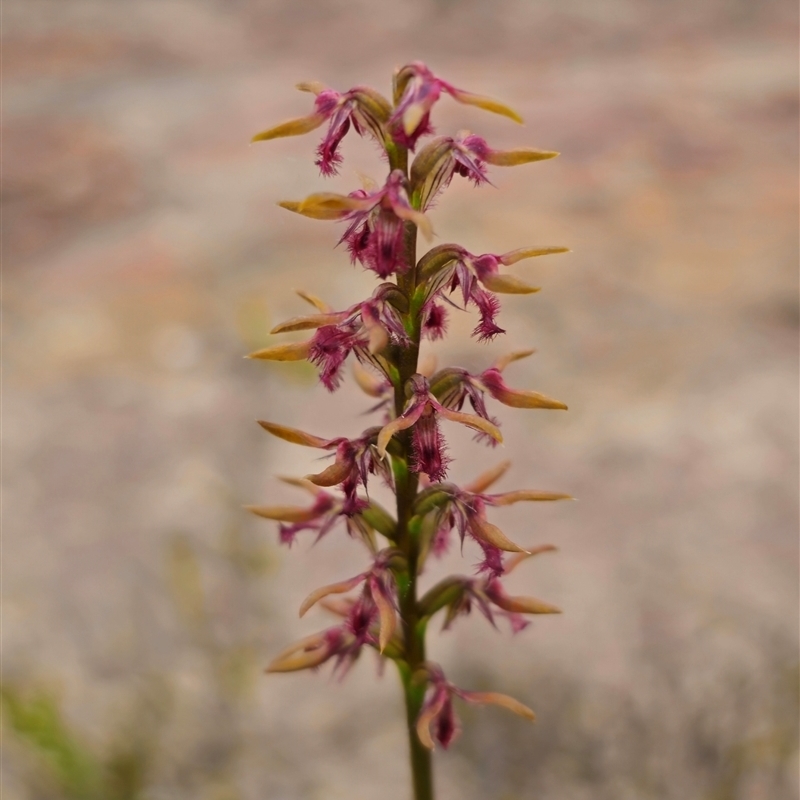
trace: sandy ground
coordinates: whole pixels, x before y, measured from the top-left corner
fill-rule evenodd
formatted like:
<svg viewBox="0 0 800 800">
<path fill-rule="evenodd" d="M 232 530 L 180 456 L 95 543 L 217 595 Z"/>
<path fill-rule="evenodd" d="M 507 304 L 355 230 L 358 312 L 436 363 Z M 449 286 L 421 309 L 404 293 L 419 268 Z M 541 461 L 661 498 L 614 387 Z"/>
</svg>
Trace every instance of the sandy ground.
<svg viewBox="0 0 800 800">
<path fill-rule="evenodd" d="M 298 622 L 295 608 L 310 589 L 361 570 L 365 556 L 340 531 L 315 547 L 277 548 L 274 526 L 246 517 L 240 505 L 299 499 L 272 476 L 309 472 L 315 454 L 269 440 L 252 420 L 264 417 L 326 435 L 357 435 L 368 403 L 351 382 L 329 397 L 306 366 L 253 364 L 240 356 L 270 342 L 270 325 L 303 310 L 293 288 L 307 288 L 342 307 L 367 295 L 373 282 L 335 249 L 336 226 L 293 217 L 274 205 L 321 188 L 311 158 L 316 136 L 248 147 L 253 132 L 309 109 L 293 83 L 317 78 L 341 90 L 362 82 L 388 93 L 392 68 L 417 57 L 458 86 L 502 98 L 524 114 L 525 128 L 445 100 L 436 109 L 439 130 L 474 129 L 499 148 L 523 144 L 561 151 L 559 160 L 491 174 L 497 189 L 455 184 L 433 214 L 439 241 L 457 240 L 475 252 L 499 252 L 528 244 L 566 244 L 573 253 L 519 265 L 515 273 L 544 287 L 539 295 L 504 302 L 505 338 L 483 347 L 470 341 L 471 318 L 454 319 L 448 343 L 433 348 L 440 360 L 479 369 L 510 348 L 537 347 L 535 358 L 509 368 L 508 381 L 565 399 L 569 414 L 504 410 L 505 451 L 490 453 L 448 429 L 459 480 L 506 456 L 516 465 L 501 486 L 568 490 L 580 502 L 498 512 L 496 519 L 516 540 L 560 547 L 513 576 L 513 587 L 565 608 L 514 638 L 471 619 L 444 635 L 432 630 L 431 654 L 464 686 L 512 692 L 539 712 L 533 728 L 498 711 L 464 709 L 464 736 L 438 763 L 440 798 L 791 800 L 797 797 L 798 466 L 797 23 L 794 3 L 472 2 L 116 2 L 7 0 L 3 9 L 3 680 L 13 709 L 45 699 L 63 715 L 57 747 L 5 710 L 3 799 L 76 798 L 113 798 L 264 800 L 409 797 L 398 684 L 366 658 L 342 684 L 321 675 L 265 677 L 259 670 L 284 643 L 326 625 L 322 611 Z M 379 177 L 383 168 L 370 143 L 347 139 L 345 170 L 327 188 L 351 190 L 359 171 Z M 74 776 L 75 764 L 117 778 L 103 790 Z M 442 565 L 470 570 L 474 552 Z"/>
</svg>

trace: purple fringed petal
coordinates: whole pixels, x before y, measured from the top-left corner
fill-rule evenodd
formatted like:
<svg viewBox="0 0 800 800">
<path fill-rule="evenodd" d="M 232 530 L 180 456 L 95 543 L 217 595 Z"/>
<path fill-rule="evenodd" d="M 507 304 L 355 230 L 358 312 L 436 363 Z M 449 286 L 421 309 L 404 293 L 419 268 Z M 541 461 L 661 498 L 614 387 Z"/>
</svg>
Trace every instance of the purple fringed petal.
<svg viewBox="0 0 800 800">
<path fill-rule="evenodd" d="M 504 573 L 503 556 L 503 552 L 498 548 L 479 540 L 478 542 L 483 552 L 483 559 L 479 564 L 477 569 L 478 573 L 487 573 L 493 577 L 498 577 Z"/>
<path fill-rule="evenodd" d="M 500 309 L 500 303 L 496 296 L 484 290 L 476 288 L 472 294 L 472 299 L 478 308 L 480 317 L 480 321 L 473 331 L 473 335 L 477 336 L 480 341 L 490 341 L 497 335 L 506 332 L 496 324 L 495 319 Z"/>
<path fill-rule="evenodd" d="M 309 360 L 320 369 L 320 379 L 324 386 L 331 392 L 338 388 L 341 382 L 341 369 L 348 355 L 356 344 L 353 340 L 353 333 L 335 325 L 327 325 L 319 328 L 314 335 L 309 353 Z"/>
<path fill-rule="evenodd" d="M 429 406 L 414 426 L 412 438 L 413 458 L 412 469 L 416 472 L 426 473 L 432 482 L 442 481 L 446 475 L 448 465 L 450 460 L 445 453 L 445 442 L 438 425 L 438 421 L 435 412 Z"/>
<path fill-rule="evenodd" d="M 428 309 L 427 314 L 423 323 L 422 331 L 425 336 L 432 340 L 438 340 L 443 338 L 446 332 L 447 320 L 447 311 L 443 306 L 437 303 L 431 303 Z"/>
</svg>

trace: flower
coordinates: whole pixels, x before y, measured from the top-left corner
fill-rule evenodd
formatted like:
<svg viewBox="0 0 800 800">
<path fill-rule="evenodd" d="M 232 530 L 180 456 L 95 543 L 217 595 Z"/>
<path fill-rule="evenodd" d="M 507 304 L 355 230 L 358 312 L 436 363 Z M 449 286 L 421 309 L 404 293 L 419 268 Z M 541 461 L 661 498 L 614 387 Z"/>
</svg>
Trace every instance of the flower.
<svg viewBox="0 0 800 800">
<path fill-rule="evenodd" d="M 489 147 L 485 139 L 468 131 L 461 131 L 454 137 L 437 137 L 422 148 L 412 163 L 410 172 L 412 196 L 416 206 L 424 210 L 431 206 L 437 195 L 449 185 L 454 175 L 460 175 L 469 179 L 477 186 L 488 182 L 485 165 L 510 166 L 554 158 L 559 153 L 525 148 L 508 151 L 495 150 Z"/>
<path fill-rule="evenodd" d="M 327 220 L 342 220 L 350 223 L 339 241 L 346 243 L 353 262 L 357 260 L 383 278 L 397 272 L 404 272 L 410 267 L 405 258 L 404 238 L 406 222 L 413 223 L 428 240 L 434 235 L 429 221 L 423 213 L 413 208 L 409 200 L 405 176 L 401 170 L 394 170 L 388 177 L 384 187 L 374 190 L 359 189 L 346 196 L 333 193 L 316 193 L 299 202 L 285 201 L 278 203 L 281 207 L 314 219 Z"/>
<path fill-rule="evenodd" d="M 305 530 L 317 532 L 316 542 L 329 531 L 343 514 L 343 504 L 330 494 L 320 490 L 312 490 L 316 498 L 310 507 L 282 506 L 278 507 L 256 506 L 245 506 L 246 510 L 260 517 L 281 522 L 279 529 L 279 542 L 291 547 L 298 533 Z"/>
<path fill-rule="evenodd" d="M 498 441 L 502 441 L 502 437 L 496 426 L 482 418 L 445 408 L 431 392 L 427 378 L 416 373 L 408 382 L 406 391 L 409 401 L 403 413 L 382 428 L 377 438 L 377 451 L 380 456 L 384 456 L 390 440 L 396 433 L 414 427 L 412 442 L 414 462 L 411 466 L 414 471 L 426 473 L 432 480 L 440 480 L 446 475 L 446 468 L 449 460 L 444 453 L 444 442 L 438 427 L 438 415 L 486 434 Z"/>
<path fill-rule="evenodd" d="M 495 619 L 498 615 L 507 619 L 514 633 L 521 631 L 530 624 L 522 615 L 562 613 L 558 607 L 532 597 L 510 596 L 506 593 L 497 575 L 491 574 L 472 578 L 461 576 L 452 576 L 441 581 L 429 590 L 419 603 L 423 617 L 429 618 L 442 609 L 447 609 L 443 629 L 448 629 L 457 617 L 471 613 L 473 603 L 493 627 L 497 627 Z M 501 570 L 506 575 L 524 560 L 538 554 L 556 550 L 554 545 L 541 545 L 523 553 L 519 553 L 507 558 Z"/>
<path fill-rule="evenodd" d="M 474 255 L 459 245 L 445 244 L 433 248 L 418 263 L 418 275 L 426 284 L 429 297 L 441 296 L 445 291 L 451 293 L 460 288 L 465 309 L 471 301 L 479 309 L 480 321 L 472 333 L 482 341 L 489 340 L 504 330 L 495 323 L 500 307 L 499 302 L 493 293 L 528 294 L 538 292 L 539 288 L 528 285 L 512 275 L 500 274 L 499 269 L 501 265 L 506 266 L 526 258 L 555 253 L 568 252 L 568 247 L 536 247 L 524 248 L 499 255 L 492 254 Z"/>
<path fill-rule="evenodd" d="M 378 428 L 368 429 L 362 437 L 354 440 L 340 439 L 331 441 L 328 446 L 336 445 L 334 463 L 320 473 L 307 476 L 307 479 L 315 485 L 325 487 L 338 485 L 345 496 L 343 512 L 346 516 L 352 516 L 364 510 L 368 504 L 357 496 L 358 485 L 367 486 L 368 474 L 376 474 L 381 476 L 386 484 L 391 486 L 392 482 L 391 472 L 385 460 L 376 456 L 375 447 L 375 438 Z"/>
<path fill-rule="evenodd" d="M 412 207 L 407 193 L 405 177 L 400 169 L 390 173 L 384 188 L 371 192 L 360 190 L 351 194 L 364 201 L 364 209 L 353 211 L 346 219 L 350 224 L 340 240 L 346 243 L 353 262 L 358 261 L 365 267 L 374 271 L 383 279 L 396 272 L 404 272 L 410 267 L 405 257 L 405 222 L 413 222 L 429 240 L 433 234 L 426 216 Z"/>
<path fill-rule="evenodd" d="M 468 702 L 482 705 L 491 704 L 503 707 L 531 721 L 535 720 L 535 714 L 530 708 L 507 695 L 491 692 L 474 692 L 461 689 L 447 681 L 441 668 L 437 665 L 428 663 L 423 671 L 428 683 L 428 690 L 416 723 L 416 731 L 420 741 L 426 748 L 433 749 L 437 740 L 446 750 L 461 730 L 453 708 L 452 698 L 457 697 Z"/>
<path fill-rule="evenodd" d="M 344 618 L 342 623 L 294 643 L 276 656 L 268 667 L 266 672 L 289 672 L 318 667 L 332 658 L 337 659 L 334 671 L 344 675 L 356 660 L 365 644 L 374 647 L 381 653 L 397 650 L 397 643 L 394 639 L 397 625 L 396 604 L 396 587 L 392 570 L 398 567 L 403 558 L 399 551 L 388 549 L 376 554 L 370 569 L 349 579 L 319 588 L 310 594 L 301 605 L 300 612 L 301 617 L 318 602 L 334 594 L 343 594 L 363 584 L 362 592 L 357 599 L 349 600 L 337 609 Z"/>
<path fill-rule="evenodd" d="M 416 61 L 397 70 L 394 77 L 394 91 L 395 109 L 388 122 L 390 133 L 398 144 L 413 150 L 418 139 L 422 136 L 432 132 L 430 121 L 430 111 L 443 91 L 460 103 L 479 107 L 485 110 L 505 116 L 519 123 L 523 121 L 516 112 L 495 100 L 459 89 L 434 75 L 424 63 Z"/>
<path fill-rule="evenodd" d="M 375 363 L 374 356 L 379 353 L 390 343 L 403 344 L 409 340 L 399 314 L 398 306 L 407 308 L 407 300 L 394 284 L 386 283 L 377 288 L 370 299 L 337 313 L 326 307 L 322 313 L 294 318 L 278 325 L 270 333 L 275 334 L 317 328 L 316 332 L 303 351 L 305 357 L 319 368 L 321 382 L 330 391 L 337 389 L 341 381 L 341 369 L 349 354 L 354 351 L 359 359 Z M 269 356 L 270 348 L 250 356 L 264 358 Z"/>
<path fill-rule="evenodd" d="M 396 628 L 396 588 L 392 567 L 396 567 L 398 563 L 404 561 L 400 551 L 392 549 L 385 549 L 375 555 L 371 568 L 349 579 L 325 586 L 314 591 L 305 599 L 300 608 L 301 617 L 319 601 L 332 594 L 340 594 L 348 592 L 360 584 L 364 584 L 361 598 L 357 602 L 370 607 L 374 606 L 378 610 L 379 623 L 378 648 L 382 653 L 391 640 Z M 361 616 L 367 616 L 362 611 Z"/>
<path fill-rule="evenodd" d="M 259 421 L 259 425 L 274 436 L 296 444 L 335 452 L 335 462 L 321 472 L 307 476 L 306 480 L 315 486 L 326 487 L 339 486 L 345 497 L 340 513 L 348 517 L 354 517 L 366 509 L 369 504 L 358 496 L 357 491 L 359 485 L 367 486 L 368 474 L 376 474 L 381 476 L 387 484 L 391 485 L 392 477 L 386 461 L 376 453 L 375 443 L 379 428 L 368 429 L 359 439 L 351 440 L 341 437 L 325 439 L 288 427 L 265 421 Z"/>
<path fill-rule="evenodd" d="M 508 469 L 508 461 L 480 476 L 473 482 L 462 488 L 450 483 L 431 484 L 418 496 L 414 511 L 416 515 L 428 518 L 432 550 L 446 551 L 449 534 L 457 529 L 462 545 L 467 534 L 482 548 L 483 559 L 478 566 L 478 572 L 498 577 L 508 570 L 503 561 L 503 551 L 527 555 L 541 550 L 528 550 L 516 544 L 486 518 L 486 507 L 506 506 L 519 502 L 531 502 L 554 501 L 572 499 L 569 494 L 532 490 L 520 490 L 496 494 L 487 494 L 486 489 Z"/>
<path fill-rule="evenodd" d="M 288 121 L 253 136 L 252 142 L 264 141 L 282 137 L 305 134 L 329 122 L 327 133 L 317 150 L 316 164 L 323 175 L 327 177 L 337 174 L 342 159 L 338 151 L 339 145 L 351 126 L 361 137 L 368 131 L 379 144 L 384 145 L 386 138 L 385 126 L 391 112 L 388 101 L 372 88 L 359 86 L 345 93 L 339 93 L 318 83 L 300 83 L 296 88 L 316 94 L 314 110 L 310 115 Z"/>
<path fill-rule="evenodd" d="M 561 402 L 536 391 L 513 389 L 506 384 L 502 376 L 503 369 L 512 362 L 533 355 L 534 350 L 514 352 L 500 359 L 491 367 L 476 376 L 461 368 L 446 368 L 433 375 L 430 380 L 431 391 L 443 405 L 460 411 L 467 398 L 476 414 L 491 421 L 485 403 L 485 393 L 507 406 L 518 408 L 537 408 L 567 410 L 567 406 Z"/>
</svg>

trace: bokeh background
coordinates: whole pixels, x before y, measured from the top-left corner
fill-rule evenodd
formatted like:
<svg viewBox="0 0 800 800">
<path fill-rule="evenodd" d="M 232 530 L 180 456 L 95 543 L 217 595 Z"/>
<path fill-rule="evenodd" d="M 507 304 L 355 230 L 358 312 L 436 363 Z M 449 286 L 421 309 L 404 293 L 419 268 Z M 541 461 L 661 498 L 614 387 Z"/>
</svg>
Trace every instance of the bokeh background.
<svg viewBox="0 0 800 800">
<path fill-rule="evenodd" d="M 322 610 L 298 621 L 296 608 L 309 589 L 361 570 L 365 555 L 342 533 L 288 551 L 277 546 L 275 526 L 246 516 L 241 505 L 303 499 L 272 476 L 310 472 L 315 453 L 270 439 L 253 422 L 264 417 L 326 435 L 358 434 L 369 402 L 351 383 L 330 397 L 305 365 L 264 365 L 241 356 L 271 342 L 270 326 L 304 309 L 292 289 L 305 287 L 340 307 L 362 298 L 373 284 L 335 245 L 337 226 L 294 217 L 274 205 L 320 188 L 311 157 L 317 136 L 248 146 L 252 133 L 309 109 L 309 98 L 292 90 L 298 80 L 321 80 L 341 90 L 366 82 L 388 94 L 393 68 L 419 58 L 456 85 L 503 99 L 524 114 L 525 128 L 443 98 L 435 113 L 441 132 L 470 128 L 499 148 L 526 144 L 562 152 L 555 161 L 491 173 L 497 189 L 455 183 L 433 214 L 439 241 L 458 240 L 477 253 L 531 244 L 569 244 L 573 253 L 520 264 L 515 273 L 544 287 L 539 295 L 504 302 L 505 338 L 482 348 L 469 341 L 470 315 L 458 317 L 437 357 L 479 370 L 510 348 L 537 347 L 538 355 L 509 369 L 508 381 L 565 399 L 570 413 L 503 410 L 506 449 L 490 453 L 450 429 L 455 478 L 466 478 L 505 456 L 516 463 L 501 487 L 569 490 L 580 502 L 500 511 L 494 519 L 518 542 L 559 546 L 513 575 L 513 589 L 557 603 L 566 610 L 513 638 L 472 617 L 444 635 L 432 632 L 432 654 L 462 686 L 509 692 L 537 709 L 535 726 L 491 709 L 463 709 L 464 734 L 436 763 L 441 799 L 788 800 L 798 797 L 798 55 L 796 2 L 736 0 L 493 0 L 316 0 L 7 0 L 3 5 L 3 548 L 3 800 L 174 800 L 406 799 L 409 795 L 399 686 L 365 657 L 342 684 L 326 675 L 263 676 L 262 667 L 287 642 L 329 624 Z M 361 172 L 378 177 L 384 169 L 371 143 L 347 138 L 343 174 L 328 187 L 349 191 Z"/>
</svg>

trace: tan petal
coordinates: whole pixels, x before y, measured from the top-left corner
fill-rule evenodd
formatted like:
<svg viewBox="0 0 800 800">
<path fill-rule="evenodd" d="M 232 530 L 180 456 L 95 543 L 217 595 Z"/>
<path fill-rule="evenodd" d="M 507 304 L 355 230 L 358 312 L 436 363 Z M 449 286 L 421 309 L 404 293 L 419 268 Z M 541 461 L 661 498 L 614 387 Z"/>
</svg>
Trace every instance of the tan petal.
<svg viewBox="0 0 800 800">
<path fill-rule="evenodd" d="M 475 106 L 484 110 L 507 117 L 521 124 L 523 121 L 519 114 L 509 107 L 491 98 L 472 93 L 456 89 L 450 93 L 459 103 Z"/>
<path fill-rule="evenodd" d="M 438 361 L 436 355 L 431 353 L 429 353 L 420 358 L 420 362 L 417 370 L 418 374 L 422 375 L 429 378 L 433 375 L 436 370 Z"/>
<path fill-rule="evenodd" d="M 296 429 L 265 421 L 259 419 L 258 424 L 265 430 L 275 436 L 288 442 L 305 446 L 323 449 L 330 445 L 330 441 Z"/>
<path fill-rule="evenodd" d="M 382 428 L 377 438 L 377 450 L 380 456 L 384 458 L 389 441 L 396 433 L 409 428 L 415 424 L 424 410 L 424 406 L 420 406 L 411 413 L 407 411 L 405 415 L 395 418 Z"/>
<path fill-rule="evenodd" d="M 293 331 L 315 329 L 327 325 L 339 323 L 347 317 L 347 312 L 334 313 L 304 316 L 294 318 L 280 324 L 273 328 L 269 334 L 275 334 Z"/>
<path fill-rule="evenodd" d="M 290 485 L 300 488 L 316 496 L 320 494 L 321 490 L 306 479 L 288 476 L 277 476 L 279 480 Z"/>
<path fill-rule="evenodd" d="M 557 607 L 534 598 L 522 596 L 508 596 L 502 595 L 498 597 L 492 597 L 492 601 L 496 605 L 504 610 L 512 613 L 531 614 L 555 614 L 562 613 L 561 609 Z"/>
<path fill-rule="evenodd" d="M 529 294 L 539 292 L 541 288 L 530 285 L 512 275 L 496 274 L 489 274 L 481 280 L 482 284 L 491 291 L 496 293 L 519 294 Z"/>
<path fill-rule="evenodd" d="M 369 396 L 376 398 L 383 396 L 385 383 L 373 373 L 365 368 L 356 360 L 353 364 L 353 375 L 358 386 Z"/>
<path fill-rule="evenodd" d="M 278 655 L 265 670 L 268 673 L 295 671 L 315 667 L 324 662 L 331 655 L 326 645 L 325 632 L 319 632 L 292 644 Z"/>
<path fill-rule="evenodd" d="M 522 548 L 509 539 L 499 528 L 486 520 L 479 517 L 474 517 L 471 521 L 470 530 L 475 537 L 484 542 L 507 552 L 526 553 L 529 552 Z"/>
<path fill-rule="evenodd" d="M 389 335 L 385 328 L 370 315 L 362 314 L 362 321 L 368 333 L 368 349 L 371 354 L 377 354 L 383 351 L 389 343 Z"/>
<path fill-rule="evenodd" d="M 568 494 L 542 491 L 525 490 L 516 491 L 498 494 L 492 496 L 491 501 L 492 505 L 501 506 L 510 505 L 519 502 L 529 501 L 533 502 L 542 501 L 547 501 L 570 500 L 574 498 Z"/>
<path fill-rule="evenodd" d="M 442 406 L 437 408 L 438 413 L 442 416 L 451 421 L 460 423 L 472 429 L 488 435 L 495 439 L 498 443 L 502 443 L 503 439 L 502 435 L 499 430 L 494 424 L 483 418 L 478 416 L 452 410 Z"/>
<path fill-rule="evenodd" d="M 519 553 L 509 557 L 504 564 L 504 574 L 508 574 L 514 570 L 521 563 L 529 558 L 542 553 L 549 552 L 556 552 L 558 548 L 550 544 L 545 544 L 531 548 L 527 553 Z"/>
<path fill-rule="evenodd" d="M 376 180 L 369 175 L 358 170 L 356 170 L 356 175 L 358 178 L 362 188 L 369 193 L 374 193 L 380 188 Z"/>
<path fill-rule="evenodd" d="M 567 410 L 567 405 L 563 403 L 538 392 L 523 390 L 517 390 L 508 388 L 504 388 L 496 391 L 490 391 L 493 397 L 509 407 L 531 409 L 535 408 Z"/>
<path fill-rule="evenodd" d="M 305 478 L 317 486 L 328 487 L 336 486 L 346 479 L 352 470 L 346 463 L 337 461 L 332 464 L 320 473 L 308 475 Z"/>
<path fill-rule="evenodd" d="M 378 609 L 380 622 L 379 635 L 379 649 L 382 654 L 394 634 L 397 622 L 395 610 L 387 598 L 379 592 L 373 592 L 372 597 Z"/>
<path fill-rule="evenodd" d="M 321 313 L 326 314 L 333 312 L 333 308 L 316 296 L 303 290 L 295 290 L 297 295 L 318 309 Z"/>
<path fill-rule="evenodd" d="M 325 120 L 325 116 L 318 114 L 313 114 L 308 116 L 292 119 L 267 130 L 261 132 L 257 134 L 251 139 L 251 143 L 279 138 L 306 134 L 321 126 Z"/>
<path fill-rule="evenodd" d="M 300 606 L 299 615 L 302 618 L 309 609 L 314 606 L 317 602 L 330 595 L 335 594 L 343 594 L 351 590 L 364 580 L 364 575 L 360 574 L 350 579 L 318 588 L 309 594 Z"/>
<path fill-rule="evenodd" d="M 321 192 L 310 195 L 302 201 L 283 201 L 277 204 L 286 209 L 317 220 L 335 220 L 340 219 L 354 210 L 368 208 L 374 205 L 374 201 L 367 201 L 334 193 Z"/>
<path fill-rule="evenodd" d="M 244 507 L 247 511 L 266 519 L 284 522 L 295 523 L 307 522 L 319 515 L 314 511 L 308 508 L 291 506 L 278 506 L 274 507 L 249 505 Z"/>
<path fill-rule="evenodd" d="M 417 735 L 421 743 L 427 748 L 431 750 L 435 749 L 435 743 L 431 736 L 430 729 L 431 724 L 436 717 L 441 711 L 447 701 L 447 696 L 443 693 L 429 706 L 424 706 L 418 718 L 416 725 L 416 729 Z"/>
<path fill-rule="evenodd" d="M 393 206 L 394 212 L 396 216 L 406 221 L 413 222 L 423 235 L 428 242 L 433 238 L 433 230 L 429 219 L 421 212 L 411 208 L 405 207 L 401 205 Z"/>
<path fill-rule="evenodd" d="M 462 692 L 461 695 L 464 699 L 477 704 L 492 704 L 500 706 L 510 711 L 531 721 L 535 720 L 535 714 L 531 709 L 515 699 L 505 694 L 493 692 Z"/>
<path fill-rule="evenodd" d="M 536 349 L 528 349 L 530 350 L 516 351 L 501 357 L 494 363 L 494 367 L 501 372 L 511 363 L 528 357 L 536 353 Z"/>
<path fill-rule="evenodd" d="M 507 151 L 491 150 L 487 156 L 486 161 L 495 166 L 514 166 L 538 161 L 551 159 L 558 156 L 559 152 L 541 150 L 530 148 L 520 148 Z"/>
<path fill-rule="evenodd" d="M 329 597 L 324 599 L 320 602 L 320 606 L 330 613 L 342 618 L 347 618 L 352 610 L 354 602 L 351 598 Z"/>
<path fill-rule="evenodd" d="M 483 493 L 489 488 L 507 472 L 511 465 L 511 460 L 506 460 L 493 467 L 477 476 L 474 480 L 463 487 L 465 491 L 476 494 Z"/>
<path fill-rule="evenodd" d="M 532 247 L 522 248 L 506 253 L 499 258 L 500 262 L 507 266 L 514 264 L 521 260 L 545 255 L 561 253 L 571 252 L 569 248 L 561 246 L 542 246 L 538 247 Z"/>
<path fill-rule="evenodd" d="M 310 341 L 292 343 L 277 345 L 262 349 L 249 354 L 245 357 L 252 359 L 258 359 L 284 362 L 306 360 L 310 351 L 311 343 Z"/>
<path fill-rule="evenodd" d="M 301 82 L 295 85 L 295 88 L 300 91 L 312 93 L 317 95 L 326 90 L 327 87 L 322 83 L 318 81 L 309 81 L 307 82 Z"/>
<path fill-rule="evenodd" d="M 416 103 L 411 103 L 403 113 L 402 121 L 404 130 L 407 136 L 410 136 L 416 129 L 422 120 L 426 112 L 425 108 L 422 104 Z"/>
</svg>

